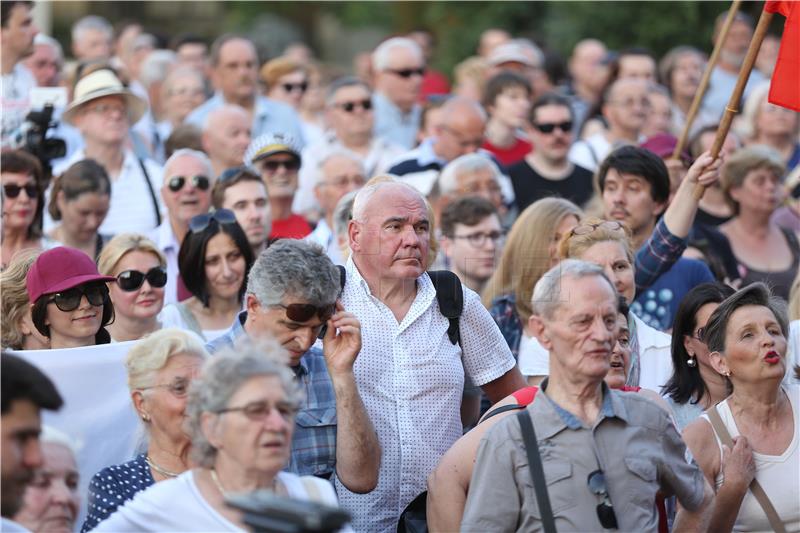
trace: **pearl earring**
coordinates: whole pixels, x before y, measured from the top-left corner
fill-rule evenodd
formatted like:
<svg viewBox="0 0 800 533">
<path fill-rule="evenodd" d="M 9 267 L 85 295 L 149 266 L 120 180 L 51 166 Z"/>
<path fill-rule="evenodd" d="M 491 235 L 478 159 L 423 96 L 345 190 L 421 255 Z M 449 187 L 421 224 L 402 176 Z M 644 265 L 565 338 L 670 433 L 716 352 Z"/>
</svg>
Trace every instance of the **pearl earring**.
<svg viewBox="0 0 800 533">
<path fill-rule="evenodd" d="M 145 421 L 146 422 L 150 420 L 150 418 L 146 413 L 142 413 L 141 417 L 143 421 Z"/>
<path fill-rule="evenodd" d="M 690 356 L 688 360 L 687 361 L 687 365 L 692 368 L 696 367 L 696 360 L 694 354 L 690 354 Z"/>
</svg>

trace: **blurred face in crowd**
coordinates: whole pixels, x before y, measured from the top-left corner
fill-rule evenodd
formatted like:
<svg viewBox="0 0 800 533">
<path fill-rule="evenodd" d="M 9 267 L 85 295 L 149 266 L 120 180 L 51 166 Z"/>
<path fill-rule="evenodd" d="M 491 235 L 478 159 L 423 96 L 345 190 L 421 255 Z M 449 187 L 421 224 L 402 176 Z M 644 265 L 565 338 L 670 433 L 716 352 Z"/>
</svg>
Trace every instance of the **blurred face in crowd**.
<svg viewBox="0 0 800 533">
<path fill-rule="evenodd" d="M 675 97 L 679 97 L 686 100 L 693 98 L 699 86 L 703 73 L 705 62 L 701 56 L 694 52 L 686 52 L 677 58 L 669 80 L 669 88 Z"/>
<path fill-rule="evenodd" d="M 447 161 L 451 161 L 460 156 L 476 152 L 481 146 L 484 140 L 485 118 L 475 109 L 474 104 L 461 104 L 445 110 L 443 123 L 438 129 L 434 150 L 439 156 Z"/>
<path fill-rule="evenodd" d="M 0 175 L 2 181 L 3 191 L 2 222 L 4 231 L 26 232 L 34 220 L 40 196 L 39 189 L 33 176 L 25 173 L 4 171 Z"/>
<path fill-rule="evenodd" d="M 99 29 L 86 29 L 81 31 L 77 40 L 73 42 L 72 49 L 76 58 L 83 61 L 90 60 L 107 59 L 111 57 L 112 51 L 112 45 L 111 36 L 104 31 Z"/>
<path fill-rule="evenodd" d="M 505 208 L 502 195 L 502 191 L 495 171 L 488 167 L 484 167 L 477 170 L 461 172 L 456 177 L 457 186 L 456 193 L 459 196 L 467 196 L 472 195 L 482 197 L 491 202 L 493 206 L 502 212 Z"/>
<path fill-rule="evenodd" d="M 605 378 L 606 384 L 613 389 L 620 389 L 625 385 L 629 371 L 631 359 L 630 334 L 627 318 L 624 314 L 617 313 L 617 321 L 618 333 L 614 347 L 611 354 L 609 371 Z"/>
<path fill-rule="evenodd" d="M 179 64 L 189 66 L 201 73 L 206 72 L 208 65 L 208 45 L 201 43 L 185 43 L 176 48 L 176 53 Z"/>
<path fill-rule="evenodd" d="M 800 122 L 800 113 L 794 111 L 771 103 L 765 97 L 762 102 L 756 115 L 755 124 L 755 129 L 758 135 L 768 137 L 784 137 L 793 135 L 797 138 L 798 126 Z"/>
<path fill-rule="evenodd" d="M 67 199 L 63 191 L 59 191 L 56 201 L 62 216 L 61 225 L 63 231 L 78 242 L 88 242 L 97 237 L 97 232 L 107 215 L 110 205 L 110 194 L 95 192 L 86 192 L 71 200 Z"/>
<path fill-rule="evenodd" d="M 656 69 L 656 64 L 654 59 L 648 55 L 640 54 L 634 55 L 625 55 L 619 58 L 619 64 L 618 79 L 632 78 L 639 79 L 650 82 L 655 81 Z"/>
<path fill-rule="evenodd" d="M 372 108 L 371 93 L 366 87 L 357 85 L 343 87 L 336 91 L 328 105 L 327 120 L 338 138 L 346 140 L 355 137 L 371 137 L 374 121 L 374 112 Z"/>
<path fill-rule="evenodd" d="M 735 20 L 731 25 L 728 33 L 720 51 L 720 58 L 721 62 L 736 68 L 741 67 L 753 36 L 753 30 L 749 24 L 740 20 Z"/>
<path fill-rule="evenodd" d="M 55 47 L 49 44 L 38 44 L 34 46 L 34 53 L 25 60 L 25 65 L 32 73 L 36 81 L 37 86 L 42 87 L 58 87 L 61 77 L 62 59 Z"/>
<path fill-rule="evenodd" d="M 9 54 L 19 59 L 27 56 L 33 53 L 33 41 L 35 36 L 38 32 L 38 28 L 34 24 L 31 12 L 31 7 L 25 4 L 17 3 L 11 8 L 10 15 L 5 26 L 0 29 L 0 37 L 4 51 L 10 52 Z"/>
<path fill-rule="evenodd" d="M 578 259 L 594 263 L 602 267 L 619 294 L 625 297 L 628 303 L 632 302 L 635 294 L 634 268 L 623 244 L 617 241 L 603 241 L 593 245 L 583 252 Z"/>
<path fill-rule="evenodd" d="M 530 136 L 538 154 L 551 164 L 560 164 L 566 161 L 567 155 L 573 142 L 571 110 L 566 106 L 554 104 L 542 106 L 536 109 L 531 126 Z"/>
<path fill-rule="evenodd" d="M 605 45 L 600 41 L 592 39 L 587 39 L 580 42 L 575 46 L 574 51 L 569 64 L 569 69 L 575 83 L 580 86 L 594 93 L 600 93 L 605 85 L 608 77 L 608 67 L 604 62 L 607 52 Z"/>
<path fill-rule="evenodd" d="M 59 348 L 85 346 L 95 345 L 95 336 L 100 329 L 102 322 L 102 316 L 104 308 L 103 304 L 96 306 L 89 302 L 87 297 L 84 293 L 77 308 L 71 311 L 63 311 L 53 302 L 48 303 L 45 324 L 49 326 L 52 348 Z M 108 289 L 103 281 L 83 284 L 76 288 L 84 290 L 94 290 L 98 286 L 107 291 Z M 52 298 L 48 294 L 43 298 Z"/>
<path fill-rule="evenodd" d="M 253 250 L 259 249 L 266 242 L 271 230 L 271 216 L 266 187 L 262 181 L 243 180 L 225 189 L 222 207 L 233 211 L 236 216 L 237 222 L 243 229 Z"/>
<path fill-rule="evenodd" d="M 164 302 L 165 287 L 153 287 L 146 277 L 139 288 L 131 291 L 126 291 L 121 288 L 118 282 L 109 283 L 110 295 L 116 315 L 121 316 L 129 320 L 145 322 L 156 316 L 162 309 Z M 122 274 L 131 271 L 135 271 L 144 275 L 148 274 L 151 270 L 162 266 L 157 256 L 153 253 L 141 250 L 132 250 L 124 255 L 117 264 L 111 275 L 118 277 Z"/>
<path fill-rule="evenodd" d="M 550 258 L 550 266 L 551 268 L 560 261 L 557 251 L 560 242 L 563 236 L 569 234 L 571 230 L 577 226 L 579 222 L 578 216 L 572 215 L 566 215 L 561 219 L 556 227 L 548 249 L 548 255 Z"/>
<path fill-rule="evenodd" d="M 163 87 L 163 108 L 174 125 L 181 124 L 191 111 L 203 103 L 205 99 L 205 94 L 202 77 L 193 71 L 183 70 L 182 72 L 173 74 L 168 77 Z"/>
<path fill-rule="evenodd" d="M 41 425 L 39 409 L 32 401 L 25 399 L 17 399 L 12 401 L 10 407 L 7 412 L 2 414 L 2 424 L 0 424 L 0 434 L 2 438 L 0 449 L 1 459 L 0 463 L 1 471 L 0 482 L 2 486 L 2 498 L 0 499 L 2 516 L 13 516 L 20 507 L 26 486 L 33 479 L 34 471 L 42 465 L 43 459 L 39 439 Z"/>
<path fill-rule="evenodd" d="M 161 194 L 170 219 L 173 223 L 186 228 L 191 218 L 199 214 L 207 212 L 211 203 L 211 188 L 213 184 L 213 178 L 208 175 L 209 171 L 205 164 L 192 155 L 186 155 L 173 160 L 164 170 L 164 182 L 161 189 Z"/>
<path fill-rule="evenodd" d="M 454 269 L 464 283 L 474 290 L 481 289 L 494 272 L 496 264 L 502 252 L 504 233 L 499 219 L 497 215 L 492 214 L 482 220 L 477 224 L 470 226 L 459 223 L 455 224 L 453 234 L 442 239 L 442 248 Z"/>
<path fill-rule="evenodd" d="M 222 92 L 225 101 L 239 104 L 251 102 L 256 93 L 258 60 L 255 49 L 252 43 L 243 39 L 232 39 L 220 47 L 218 63 L 213 66 L 212 79 L 216 88 Z"/>
<path fill-rule="evenodd" d="M 376 88 L 398 107 L 405 112 L 409 111 L 418 100 L 425 64 L 422 54 L 415 53 L 412 49 L 402 46 L 397 46 L 391 51 L 387 67 L 383 70 L 376 73 Z"/>
<path fill-rule="evenodd" d="M 237 297 L 245 279 L 246 262 L 243 253 L 236 245 L 235 241 L 226 233 L 220 232 L 209 240 L 206 247 L 205 260 L 205 272 L 207 291 L 210 296 L 223 300 Z"/>
<path fill-rule="evenodd" d="M 524 87 L 515 86 L 506 88 L 503 92 L 498 95 L 493 104 L 489 110 L 493 119 L 511 128 L 523 128 L 526 123 L 531 104 L 530 96 L 528 92 Z"/>
<path fill-rule="evenodd" d="M 308 88 L 309 81 L 304 71 L 300 70 L 281 76 L 269 89 L 268 97 L 284 103 L 297 110 L 300 108 L 303 98 Z"/>
<path fill-rule="evenodd" d="M 36 471 L 24 494 L 23 506 L 13 519 L 30 531 L 41 532 L 68 533 L 73 531 L 80 503 L 80 497 L 78 485 L 79 473 L 73 453 L 68 447 L 59 443 L 45 442 L 41 444 L 43 463 Z"/>
<path fill-rule="evenodd" d="M 784 192 L 780 179 L 773 171 L 767 168 L 757 168 L 748 172 L 740 186 L 730 188 L 729 195 L 738 203 L 740 212 L 746 211 L 763 215 L 771 214 L 778 207 L 783 198 Z"/>
<path fill-rule="evenodd" d="M 91 142 L 102 145 L 116 145 L 120 146 L 127 140 L 129 125 L 126 103 L 122 96 L 111 95 L 94 99 L 82 105 L 80 111 L 74 115 L 73 120 L 87 142 Z"/>
<path fill-rule="evenodd" d="M 712 313 L 719 307 L 719 303 L 715 302 L 709 302 L 700 307 L 695 314 L 694 319 L 695 326 L 691 334 L 683 336 L 684 347 L 690 356 L 694 356 L 698 364 L 710 370 L 713 370 L 710 362 L 708 346 L 702 340 L 702 331 L 705 327 Z"/>
<path fill-rule="evenodd" d="M 612 128 L 616 128 L 628 134 L 638 134 L 644 125 L 649 111 L 649 100 L 647 94 L 647 87 L 644 81 L 636 79 L 625 79 L 615 82 L 610 92 L 608 101 L 603 107 L 603 113 L 608 120 Z"/>
<path fill-rule="evenodd" d="M 233 108 L 226 108 L 210 116 L 208 126 L 203 132 L 203 148 L 215 164 L 223 168 L 229 168 L 242 165 L 246 150 L 251 140 L 251 118 L 244 110 Z"/>
<path fill-rule="evenodd" d="M 298 156 L 290 153 L 283 152 L 270 155 L 261 159 L 255 163 L 267 187 L 268 195 L 272 198 L 286 198 L 293 197 L 297 189 L 298 183 L 298 173 L 300 166 L 300 160 Z"/>
<path fill-rule="evenodd" d="M 665 202 L 656 202 L 652 197 L 652 188 L 650 183 L 643 177 L 631 174 L 622 174 L 612 167 L 607 173 L 603 190 L 601 190 L 605 219 L 622 221 L 636 235 L 650 230 L 656 218 L 666 207 Z"/>
<path fill-rule="evenodd" d="M 361 164 L 350 157 L 337 154 L 328 158 L 320 168 L 319 180 L 315 187 L 315 195 L 325 215 L 332 214 L 339 200 L 348 192 L 359 189 L 366 183 L 366 178 Z"/>
<path fill-rule="evenodd" d="M 481 56 L 485 58 L 498 46 L 511 40 L 510 34 L 504 30 L 498 29 L 488 29 L 481 34 L 478 52 Z"/>
<path fill-rule="evenodd" d="M 650 137 L 660 133 L 670 133 L 672 115 L 671 102 L 669 96 L 658 92 L 648 92 L 649 111 L 642 132 L 645 137 Z"/>
</svg>

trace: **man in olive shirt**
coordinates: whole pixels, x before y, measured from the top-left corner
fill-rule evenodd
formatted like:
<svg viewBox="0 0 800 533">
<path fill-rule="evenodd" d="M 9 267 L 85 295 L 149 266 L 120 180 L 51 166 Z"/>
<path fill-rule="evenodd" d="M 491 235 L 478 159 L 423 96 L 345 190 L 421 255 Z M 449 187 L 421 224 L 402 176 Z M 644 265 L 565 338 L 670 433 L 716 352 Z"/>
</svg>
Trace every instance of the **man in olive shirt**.
<svg viewBox="0 0 800 533">
<path fill-rule="evenodd" d="M 666 411 L 638 395 L 610 390 L 604 383 L 616 334 L 616 290 L 597 265 L 568 259 L 550 270 L 535 286 L 532 301 L 534 314 L 529 324 L 540 343 L 550 352 L 550 372 L 534 402 L 526 409 L 535 427 L 546 483 L 556 528 L 561 531 L 600 531 L 608 528 L 623 531 L 656 531 L 659 524 L 655 500 L 658 490 L 667 496 L 676 495 L 681 506 L 673 526 L 676 531 L 705 531 L 712 507 L 713 493 L 696 463 L 685 460 L 686 447 Z M 480 444 L 462 523 L 462 531 L 533 531 L 543 527 L 518 418 L 509 416 L 490 430 Z"/>
</svg>

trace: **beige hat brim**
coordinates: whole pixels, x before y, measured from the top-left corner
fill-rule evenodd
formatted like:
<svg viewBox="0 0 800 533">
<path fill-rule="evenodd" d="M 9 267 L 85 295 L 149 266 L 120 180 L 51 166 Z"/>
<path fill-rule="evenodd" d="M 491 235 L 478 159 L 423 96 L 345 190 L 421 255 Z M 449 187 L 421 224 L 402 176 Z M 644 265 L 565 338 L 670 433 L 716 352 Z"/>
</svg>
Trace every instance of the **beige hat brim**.
<svg viewBox="0 0 800 533">
<path fill-rule="evenodd" d="M 102 97 L 115 95 L 120 96 L 125 100 L 129 122 L 130 126 L 137 122 L 143 116 L 147 109 L 147 103 L 140 97 L 129 90 L 121 90 L 117 88 L 109 88 L 102 90 L 94 91 L 77 100 L 70 103 L 62 115 L 62 119 L 68 123 L 73 125 L 73 119 L 83 105 L 94 100 Z"/>
</svg>

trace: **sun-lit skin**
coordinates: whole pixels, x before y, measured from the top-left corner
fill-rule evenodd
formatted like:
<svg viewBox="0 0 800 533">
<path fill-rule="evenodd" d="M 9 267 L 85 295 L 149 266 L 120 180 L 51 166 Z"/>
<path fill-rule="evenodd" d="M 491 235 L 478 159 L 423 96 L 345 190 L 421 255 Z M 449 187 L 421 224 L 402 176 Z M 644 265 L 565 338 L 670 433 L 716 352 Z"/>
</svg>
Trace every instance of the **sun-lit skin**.
<svg viewBox="0 0 800 533">
<path fill-rule="evenodd" d="M 604 241 L 596 243 L 584 251 L 578 259 L 594 263 L 600 266 L 611 281 L 619 294 L 625 297 L 626 301 L 630 304 L 633 300 L 635 293 L 634 269 L 623 245 L 616 241 Z"/>
<path fill-rule="evenodd" d="M 164 297 L 164 288 L 152 287 L 146 278 L 140 288 L 134 291 L 123 291 L 116 282 L 109 283 L 110 296 L 114 306 L 116 321 L 142 321 L 153 320 L 163 307 Z M 145 251 L 133 250 L 122 257 L 111 274 L 115 277 L 128 270 L 135 270 L 145 274 L 154 268 L 161 266 L 158 258 L 155 254 Z M 110 330 L 113 336 L 114 332 L 112 323 Z"/>
<path fill-rule="evenodd" d="M 39 199 L 38 195 L 33 198 L 29 197 L 25 189 L 21 189 L 17 198 L 11 198 L 4 194 L 3 201 L 3 232 L 19 232 L 26 233 L 34 219 Z M 35 181 L 34 177 L 28 174 L 15 172 L 1 172 L 0 179 L 3 185 L 16 185 L 20 187 L 35 185 Z"/>
<path fill-rule="evenodd" d="M 655 223 L 655 217 L 662 213 L 666 207 L 666 203 L 653 200 L 650 182 L 642 177 L 630 174 L 621 174 L 615 168 L 610 168 L 607 173 L 602 192 L 602 198 L 605 218 L 622 222 L 632 231 L 634 240 L 638 242 L 641 236 L 650 234 Z"/>
<path fill-rule="evenodd" d="M 270 204 L 268 200 L 266 188 L 263 182 L 243 180 L 225 189 L 222 207 L 233 211 L 239 224 L 243 229 L 254 252 L 262 250 L 271 230 L 271 219 Z"/>
<path fill-rule="evenodd" d="M 207 288 L 210 296 L 224 300 L 237 296 L 243 283 L 246 266 L 244 257 L 231 237 L 224 233 L 220 232 L 209 240 L 206 247 L 205 263 L 204 265 L 206 277 Z"/>
<path fill-rule="evenodd" d="M 40 446 L 39 437 L 41 426 L 39 407 L 29 400 L 25 399 L 17 399 L 12 401 L 7 411 L 2 416 L 2 423 L 0 427 L 1 443 L 0 447 L 2 475 L 2 486 L 3 490 L 2 507 L 3 515 L 13 515 L 18 509 L 21 504 L 25 488 L 32 478 L 34 470 L 42 465 L 43 459 Z"/>
<path fill-rule="evenodd" d="M 452 237 L 444 237 L 441 242 L 443 251 L 450 261 L 453 271 L 458 275 L 462 282 L 475 291 L 480 292 L 486 282 L 491 276 L 502 253 L 502 226 L 497 215 L 492 214 L 474 225 L 470 226 L 456 222 Z M 483 243 L 478 246 L 473 245 L 466 236 L 480 234 L 484 236 Z M 497 241 L 488 236 L 493 233 L 501 236 Z"/>
<path fill-rule="evenodd" d="M 49 326 L 51 343 L 51 349 L 87 346 L 95 345 L 95 336 L 101 328 L 104 305 L 96 306 L 91 305 L 84 294 L 79 305 L 75 310 L 69 312 L 61 311 L 54 302 L 48 303 L 45 324 Z M 46 294 L 43 298 L 49 298 Z"/>
<path fill-rule="evenodd" d="M 613 349 L 611 354 L 609 371 L 605 378 L 606 385 L 613 389 L 619 389 L 625 385 L 630 367 L 631 358 L 630 337 L 627 318 L 621 313 L 617 315 L 617 326 L 619 332 Z"/>
</svg>

